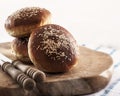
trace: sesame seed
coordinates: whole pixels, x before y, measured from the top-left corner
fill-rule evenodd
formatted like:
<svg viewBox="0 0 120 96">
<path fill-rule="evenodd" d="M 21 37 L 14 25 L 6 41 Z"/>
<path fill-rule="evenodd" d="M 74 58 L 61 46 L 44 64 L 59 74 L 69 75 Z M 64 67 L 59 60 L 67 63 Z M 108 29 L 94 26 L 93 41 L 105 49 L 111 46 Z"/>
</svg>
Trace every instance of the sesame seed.
<svg viewBox="0 0 120 96">
<path fill-rule="evenodd" d="M 40 47 L 40 45 L 37 46 L 39 47 L 35 48 L 38 50 Z"/>
<path fill-rule="evenodd" d="M 26 18 L 30 18 L 34 16 L 38 15 L 41 10 L 41 8 L 37 7 L 28 7 L 24 8 L 23 8 L 19 10 L 18 10 L 11 15 L 13 17 L 15 18 L 13 19 L 18 19 L 16 18 L 21 19 L 28 17 Z"/>
<path fill-rule="evenodd" d="M 64 30 L 57 29 L 52 26 L 46 26 L 42 29 L 44 29 L 44 31 L 36 35 L 40 38 L 44 38 L 38 42 L 40 42 L 40 46 L 37 47 L 37 49 L 40 48 L 40 50 L 43 50 L 47 56 L 51 58 L 53 60 L 61 60 L 62 58 L 62 62 L 65 62 L 63 61 L 70 58 L 71 57 L 66 55 L 68 54 L 64 51 L 68 51 L 69 50 L 71 45 L 70 44 L 71 42 L 69 38 L 67 38 L 67 36 L 65 34 Z M 64 48 L 66 50 L 63 50 Z M 63 49 L 61 49 L 62 47 Z M 64 57 L 64 60 L 63 59 Z"/>
</svg>

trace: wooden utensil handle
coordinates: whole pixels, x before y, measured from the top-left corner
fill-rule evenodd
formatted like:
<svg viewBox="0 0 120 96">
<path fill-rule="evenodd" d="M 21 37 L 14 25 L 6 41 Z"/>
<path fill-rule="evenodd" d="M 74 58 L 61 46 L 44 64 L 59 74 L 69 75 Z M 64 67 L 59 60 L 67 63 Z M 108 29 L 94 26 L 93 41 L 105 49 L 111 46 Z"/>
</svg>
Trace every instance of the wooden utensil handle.
<svg viewBox="0 0 120 96">
<path fill-rule="evenodd" d="M 32 78 L 37 82 L 43 82 L 46 78 L 46 77 L 45 73 L 37 69 L 31 67 L 27 65 L 26 65 L 20 61 L 19 60 L 15 60 L 14 62 L 13 60 L 13 65 L 20 70 Z"/>
<path fill-rule="evenodd" d="M 35 87 L 35 83 L 34 80 L 33 80 L 26 75 L 22 72 L 21 71 L 16 69 L 15 67 L 10 64 L 12 63 L 6 62 L 2 65 L 2 69 L 6 72 L 15 80 L 25 89 L 27 90 L 31 90 Z"/>
</svg>

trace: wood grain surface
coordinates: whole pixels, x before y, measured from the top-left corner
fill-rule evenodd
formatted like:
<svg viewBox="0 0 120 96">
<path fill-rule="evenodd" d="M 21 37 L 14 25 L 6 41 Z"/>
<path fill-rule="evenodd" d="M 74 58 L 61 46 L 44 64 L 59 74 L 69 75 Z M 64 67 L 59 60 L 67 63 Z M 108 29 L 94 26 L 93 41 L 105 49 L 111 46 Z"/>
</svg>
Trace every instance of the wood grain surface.
<svg viewBox="0 0 120 96">
<path fill-rule="evenodd" d="M 9 96 L 70 96 L 87 94 L 94 93 L 102 89 L 107 85 L 111 78 L 112 74 L 112 59 L 108 54 L 92 50 L 88 48 L 80 46 L 80 51 L 79 49 L 80 55 L 79 64 L 78 64 L 72 68 L 69 72 L 56 74 L 50 74 L 46 73 L 47 78 L 46 78 L 45 82 L 41 83 L 37 83 L 37 87 L 32 91 L 28 92 L 29 91 L 24 90 L 14 81 L 5 73 L 0 69 L 0 96 L 8 96 L 9 93 Z M 0 46 L 0 53 L 1 53 L 13 60 L 15 60 L 16 59 L 12 53 L 10 46 L 10 42 L 6 42 L 8 43 L 1 43 Z"/>
</svg>

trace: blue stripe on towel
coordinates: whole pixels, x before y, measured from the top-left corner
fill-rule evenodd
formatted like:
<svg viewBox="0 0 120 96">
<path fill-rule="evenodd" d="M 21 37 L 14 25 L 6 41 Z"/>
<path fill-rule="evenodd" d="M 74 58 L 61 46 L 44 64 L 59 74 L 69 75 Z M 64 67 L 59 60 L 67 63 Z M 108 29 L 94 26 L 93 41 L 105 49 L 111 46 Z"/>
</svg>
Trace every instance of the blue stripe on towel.
<svg viewBox="0 0 120 96">
<path fill-rule="evenodd" d="M 120 78 L 118 79 L 114 82 L 106 89 L 105 90 L 103 94 L 99 96 L 107 96 L 112 89 L 120 82 Z"/>
<path fill-rule="evenodd" d="M 116 52 L 116 49 L 111 49 L 110 53 L 107 54 L 112 55 Z M 94 50 L 98 51 L 104 46 L 101 45 L 96 48 Z"/>
<path fill-rule="evenodd" d="M 116 52 L 116 49 L 114 49 L 110 52 L 110 56 L 111 55 Z"/>
<path fill-rule="evenodd" d="M 119 62 L 114 65 L 114 69 L 116 69 L 119 65 L 120 67 L 120 62 Z"/>
<path fill-rule="evenodd" d="M 100 46 L 99 46 L 94 50 L 99 50 L 102 46 L 101 44 Z"/>
</svg>

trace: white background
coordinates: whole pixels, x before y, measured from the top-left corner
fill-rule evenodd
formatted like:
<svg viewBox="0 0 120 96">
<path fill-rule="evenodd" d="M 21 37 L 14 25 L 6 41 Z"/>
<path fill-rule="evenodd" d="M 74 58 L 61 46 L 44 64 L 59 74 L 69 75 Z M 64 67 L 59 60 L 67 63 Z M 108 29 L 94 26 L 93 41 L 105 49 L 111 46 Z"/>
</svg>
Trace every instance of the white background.
<svg viewBox="0 0 120 96">
<path fill-rule="evenodd" d="M 52 14 L 52 23 L 55 23 L 60 25 L 64 27 L 71 32 L 79 43 L 83 43 L 98 44 L 106 45 L 115 47 L 120 48 L 120 4 L 120 0 L 0 0 L 0 42 L 12 41 L 10 40 L 14 39 L 6 33 L 8 32 L 5 32 L 4 25 L 5 19 L 13 12 L 19 9 L 24 7 L 35 6 L 43 7 L 49 10 Z"/>
</svg>

